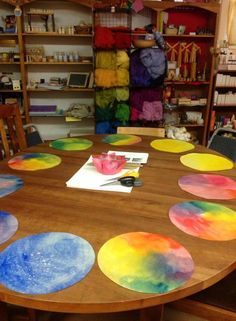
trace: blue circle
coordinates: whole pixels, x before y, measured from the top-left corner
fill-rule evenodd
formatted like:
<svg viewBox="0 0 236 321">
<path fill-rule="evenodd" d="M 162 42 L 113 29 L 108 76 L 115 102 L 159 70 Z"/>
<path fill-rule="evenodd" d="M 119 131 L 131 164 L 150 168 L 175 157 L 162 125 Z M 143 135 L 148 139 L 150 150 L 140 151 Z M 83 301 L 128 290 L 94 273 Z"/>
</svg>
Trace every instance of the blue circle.
<svg viewBox="0 0 236 321">
<path fill-rule="evenodd" d="M 18 228 L 18 221 L 15 216 L 3 211 L 0 211 L 0 244 L 1 244 L 8 240 L 13 235 L 14 235 Z"/>
<path fill-rule="evenodd" d="M 0 177 L 0 198 L 12 193 L 24 186 L 22 185 L 24 184 L 22 179 L 16 176 L 12 175 L 5 174 L 1 174 Z"/>
<path fill-rule="evenodd" d="M 80 237 L 69 233 L 51 232 L 53 233 L 42 233 L 23 238 L 13 243 L 4 250 L 0 255 L 0 283 L 10 289 L 21 293 L 30 294 L 45 294 L 58 291 L 71 286 L 85 277 L 91 269 L 95 260 L 95 254 L 93 248 L 87 241 Z"/>
</svg>

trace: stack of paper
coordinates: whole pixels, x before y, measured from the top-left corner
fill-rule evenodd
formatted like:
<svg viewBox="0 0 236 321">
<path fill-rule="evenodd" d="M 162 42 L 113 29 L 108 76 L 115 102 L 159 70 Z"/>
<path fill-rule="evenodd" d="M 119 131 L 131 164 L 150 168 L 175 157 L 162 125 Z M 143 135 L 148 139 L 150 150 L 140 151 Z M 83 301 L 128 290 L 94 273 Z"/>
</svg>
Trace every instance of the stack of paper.
<svg viewBox="0 0 236 321">
<path fill-rule="evenodd" d="M 106 183 L 112 178 L 118 178 L 131 170 L 125 168 L 117 174 L 113 175 L 104 175 L 98 172 L 92 164 L 92 156 L 90 156 L 87 162 L 66 182 L 67 187 L 74 188 L 79 188 L 96 190 L 107 191 L 112 191 L 130 193 L 133 187 L 122 186 L 118 181 L 111 185 L 101 186 L 101 185 Z M 136 167 L 132 167 L 132 171 L 139 172 L 139 163 L 147 163 L 148 154 L 144 153 L 135 153 L 119 152 L 115 152 L 116 154 L 125 155 L 126 158 L 130 159 L 129 162 L 133 163 L 138 163 Z"/>
</svg>

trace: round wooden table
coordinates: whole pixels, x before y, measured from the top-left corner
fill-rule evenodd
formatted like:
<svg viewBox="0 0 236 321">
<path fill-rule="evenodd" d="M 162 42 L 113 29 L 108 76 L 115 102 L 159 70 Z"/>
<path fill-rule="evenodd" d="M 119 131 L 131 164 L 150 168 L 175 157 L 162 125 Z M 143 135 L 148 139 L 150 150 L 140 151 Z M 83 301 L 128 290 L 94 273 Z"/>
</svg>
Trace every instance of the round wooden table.
<svg viewBox="0 0 236 321">
<path fill-rule="evenodd" d="M 179 158 L 183 154 L 176 154 L 157 151 L 149 146 L 154 137 L 142 137 L 142 143 L 126 146 L 112 146 L 102 142 L 103 135 L 85 136 L 95 143 L 90 149 L 83 151 L 63 151 L 50 148 L 47 143 L 29 148 L 26 152 L 43 152 L 50 153 L 60 156 L 62 160 L 60 165 L 50 169 L 37 171 L 17 171 L 9 168 L 5 160 L 0 163 L 1 173 L 15 174 L 24 180 L 24 187 L 18 191 L 5 197 L 1 198 L 1 210 L 9 212 L 16 216 L 19 222 L 19 228 L 16 234 L 1 246 L 1 251 L 14 241 L 32 234 L 44 232 L 66 232 L 81 236 L 90 242 L 97 254 L 101 246 L 108 240 L 120 234 L 137 231 L 141 231 L 166 235 L 183 245 L 190 252 L 195 264 L 195 269 L 191 279 L 182 286 L 173 291 L 161 295 L 140 293 L 126 289 L 114 283 L 101 272 L 96 262 L 89 274 L 81 281 L 70 287 L 58 292 L 45 295 L 26 295 L 12 291 L 0 285 L 0 300 L 6 302 L 26 307 L 50 311 L 66 312 L 95 313 L 123 311 L 153 307 L 185 297 L 206 288 L 220 280 L 235 268 L 236 240 L 228 241 L 214 241 L 204 240 L 184 233 L 171 223 L 168 214 L 170 207 L 180 202 L 191 200 L 200 199 L 180 189 L 177 182 L 180 177 L 192 173 L 201 173 L 181 165 Z M 66 188 L 66 181 L 83 165 L 90 155 L 113 150 L 140 152 L 149 152 L 148 163 L 140 169 L 140 176 L 145 184 L 141 187 L 133 188 L 132 193 L 109 192 L 90 190 Z M 214 173 L 228 176 L 236 180 L 236 167 L 231 170 L 223 171 Z M 216 202 L 236 210 L 236 199 Z M 194 152 L 206 152 L 206 148 L 197 145 Z"/>
</svg>

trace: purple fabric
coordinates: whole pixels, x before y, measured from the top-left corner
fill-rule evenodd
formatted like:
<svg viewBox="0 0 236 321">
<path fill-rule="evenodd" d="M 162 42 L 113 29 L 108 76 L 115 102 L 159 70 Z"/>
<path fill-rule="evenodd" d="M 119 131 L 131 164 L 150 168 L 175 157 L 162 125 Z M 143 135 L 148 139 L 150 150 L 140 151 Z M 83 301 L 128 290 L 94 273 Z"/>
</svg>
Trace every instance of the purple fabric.
<svg viewBox="0 0 236 321">
<path fill-rule="evenodd" d="M 151 76 L 153 79 L 157 79 L 159 77 L 164 75 L 166 70 L 166 59 L 165 54 L 163 50 L 158 48 L 145 48 L 147 49 L 142 49 L 140 53 L 140 59 L 143 65 L 147 68 L 148 72 Z"/>
<path fill-rule="evenodd" d="M 147 69 L 142 63 L 140 59 L 140 51 L 138 50 L 134 50 L 136 51 L 132 52 L 130 62 L 130 73 L 131 85 L 134 86 L 146 87 L 151 86 L 152 82 L 152 79 Z"/>
<path fill-rule="evenodd" d="M 161 120 L 163 115 L 163 109 L 162 104 L 160 101 L 156 101 L 150 102 L 144 101 L 143 105 L 143 109 L 142 111 L 139 115 L 139 119 L 142 120 L 152 121 Z"/>
<path fill-rule="evenodd" d="M 162 88 L 158 87 L 160 88 L 143 88 L 133 89 L 130 94 L 131 117 L 131 120 L 134 121 L 139 119 L 139 115 L 140 115 L 143 109 L 144 102 L 148 102 L 161 101 L 162 99 Z"/>
</svg>

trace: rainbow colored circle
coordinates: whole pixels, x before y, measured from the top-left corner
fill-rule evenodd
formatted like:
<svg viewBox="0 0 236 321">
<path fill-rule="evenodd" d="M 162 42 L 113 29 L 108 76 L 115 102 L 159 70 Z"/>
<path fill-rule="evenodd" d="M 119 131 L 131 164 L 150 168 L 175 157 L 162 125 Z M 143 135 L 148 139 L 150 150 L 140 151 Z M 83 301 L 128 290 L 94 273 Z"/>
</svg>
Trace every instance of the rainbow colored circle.
<svg viewBox="0 0 236 321">
<path fill-rule="evenodd" d="M 22 179 L 16 176 L 12 175 L 5 174 L 1 174 L 0 177 L 0 198 L 10 194 L 16 191 L 22 187 L 23 187 L 23 183 L 24 184 Z"/>
<path fill-rule="evenodd" d="M 10 168 L 17 170 L 33 171 L 37 170 L 48 169 L 56 166 L 60 164 L 61 162 L 61 158 L 57 156 L 52 154 L 42 153 L 29 153 L 17 156 L 16 156 L 8 161 L 8 164 Z"/>
<path fill-rule="evenodd" d="M 93 142 L 87 139 L 79 138 L 64 138 L 53 141 L 49 145 L 49 146 L 55 149 L 69 151 L 79 151 L 86 150 L 92 146 L 93 144 Z"/>
<path fill-rule="evenodd" d="M 135 135 L 121 134 L 113 134 L 105 137 L 102 141 L 109 144 L 118 146 L 121 145 L 130 145 L 135 144 L 141 142 L 141 137 Z"/>
<path fill-rule="evenodd" d="M 181 177 L 178 181 L 180 188 L 194 195 L 207 199 L 220 199 L 224 200 L 236 198 L 236 181 L 232 180 L 232 179 L 225 176 L 220 175 L 206 174 L 191 174 L 193 175 L 188 175 Z"/>
<path fill-rule="evenodd" d="M 194 169 L 202 171 L 210 171 L 225 170 L 232 169 L 233 167 L 233 162 L 224 157 L 212 154 L 206 153 L 190 153 L 180 157 L 180 160 L 182 164 L 193 169 Z"/>
<path fill-rule="evenodd" d="M 219 204 L 207 202 L 199 201 L 192 201 L 188 202 L 185 202 L 174 205 L 169 211 L 169 215 L 171 222 L 175 225 L 181 230 L 186 233 L 203 239 L 212 240 L 224 241 L 231 240 L 236 238 L 236 212 L 231 209 L 226 207 Z"/>
<path fill-rule="evenodd" d="M 15 216 L 3 211 L 0 211 L 0 244 L 1 244 L 8 240 L 12 236 L 14 235 L 18 228 L 18 221 Z"/>
<path fill-rule="evenodd" d="M 98 264 L 101 270 L 109 279 L 123 287 L 136 291 L 146 293 L 164 293 L 176 289 L 188 280 L 192 275 L 194 268 L 194 264 L 191 256 L 185 248 L 172 239 L 162 235 L 142 232 L 133 232 L 114 237 L 105 243 L 98 252 Z"/>
<path fill-rule="evenodd" d="M 156 139 L 158 140 L 154 140 L 150 143 L 151 147 L 152 147 L 157 150 L 166 152 L 177 153 L 185 152 L 191 150 L 195 148 L 194 145 L 188 142 L 174 139 Z"/>
</svg>

